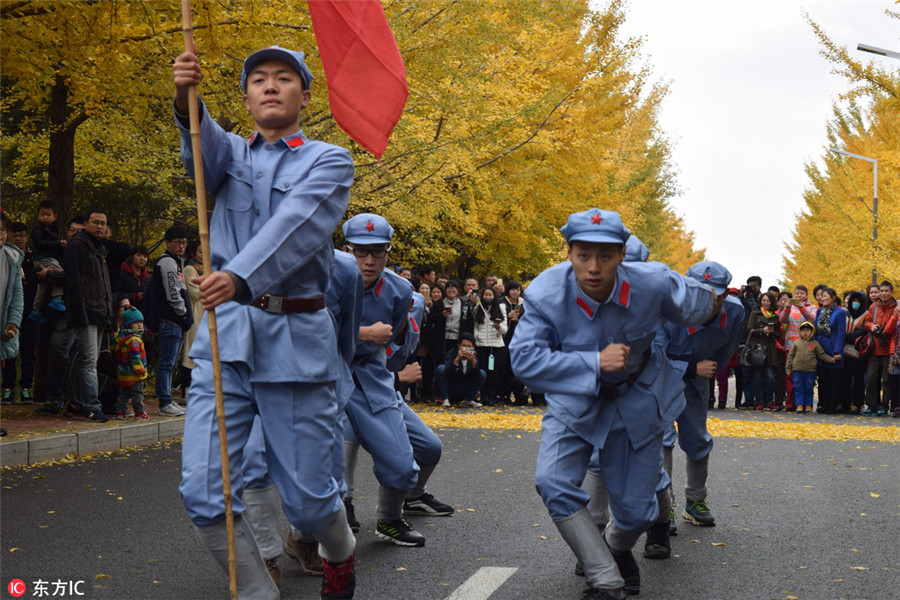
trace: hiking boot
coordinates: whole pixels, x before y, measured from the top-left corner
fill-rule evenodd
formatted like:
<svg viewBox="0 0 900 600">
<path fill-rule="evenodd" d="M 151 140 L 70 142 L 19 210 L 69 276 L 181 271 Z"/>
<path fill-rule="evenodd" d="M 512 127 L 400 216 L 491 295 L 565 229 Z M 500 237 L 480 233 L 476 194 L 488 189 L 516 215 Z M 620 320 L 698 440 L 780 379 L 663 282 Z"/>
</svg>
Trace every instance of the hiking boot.
<svg viewBox="0 0 900 600">
<path fill-rule="evenodd" d="M 624 593 L 628 595 L 635 595 L 640 593 L 640 569 L 630 550 L 620 554 L 613 552 L 613 557 L 618 567 L 620 574 L 625 581 L 623 589 Z"/>
<path fill-rule="evenodd" d="M 290 533 L 283 545 L 283 549 L 286 555 L 298 561 L 304 574 L 312 576 L 323 576 L 324 570 L 322 559 L 318 553 L 318 542 L 300 542 Z"/>
<path fill-rule="evenodd" d="M 686 505 L 683 512 L 682 517 L 686 520 L 698 526 L 710 527 L 715 526 L 715 519 L 711 513 L 708 506 L 704 500 L 700 500 Z"/>
<path fill-rule="evenodd" d="M 376 530 L 376 536 L 380 538 L 391 542 L 397 545 L 409 547 L 424 547 L 425 543 L 425 537 L 417 531 L 403 518 L 392 520 L 378 520 Z"/>
<path fill-rule="evenodd" d="M 344 503 L 347 521 L 350 528 L 353 533 L 357 533 L 361 530 L 361 525 L 359 521 L 355 518 L 355 509 L 352 503 L 352 499 L 344 499 Z"/>
<path fill-rule="evenodd" d="M 174 402 L 173 402 L 159 408 L 158 413 L 161 416 L 173 417 L 177 417 L 184 416 L 186 411 L 184 409 Z"/>
<path fill-rule="evenodd" d="M 20 404 L 33 404 L 34 402 L 29 389 L 25 388 L 20 390 Z"/>
<path fill-rule="evenodd" d="M 354 555 L 351 555 L 346 562 L 338 564 L 333 564 L 323 558 L 322 560 L 324 571 L 324 578 L 320 596 L 320 600 L 349 600 L 353 598 L 355 588 Z"/>
<path fill-rule="evenodd" d="M 409 516 L 449 516 L 456 512 L 454 508 L 436 500 L 432 494 L 425 493 L 421 496 L 414 499 L 408 499 L 404 501 L 403 510 L 403 514 Z"/>
<path fill-rule="evenodd" d="M 671 547 L 669 537 L 669 522 L 655 523 L 648 531 L 644 551 L 644 557 L 650 559 L 666 559 L 671 557 Z"/>
<path fill-rule="evenodd" d="M 624 600 L 625 596 L 625 592 L 621 589 L 601 589 L 589 587 L 583 592 L 582 600 Z"/>
<path fill-rule="evenodd" d="M 280 568 L 277 563 L 277 557 L 275 558 L 265 560 L 266 567 L 270 576 L 275 584 L 280 590 L 281 580 L 281 573 Z"/>
</svg>

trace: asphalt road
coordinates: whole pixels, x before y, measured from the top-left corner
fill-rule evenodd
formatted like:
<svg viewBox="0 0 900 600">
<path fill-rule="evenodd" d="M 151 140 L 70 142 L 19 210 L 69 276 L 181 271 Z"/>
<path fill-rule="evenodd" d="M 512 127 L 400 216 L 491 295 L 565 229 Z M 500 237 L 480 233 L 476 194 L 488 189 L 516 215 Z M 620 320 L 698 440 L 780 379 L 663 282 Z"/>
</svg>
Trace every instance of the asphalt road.
<svg viewBox="0 0 900 600">
<path fill-rule="evenodd" d="M 900 597 L 900 454 L 896 445 L 874 442 L 843 442 L 717 438 L 710 478 L 710 504 L 719 526 L 699 529 L 681 521 L 670 561 L 647 561 L 638 555 L 644 581 L 640 598 L 757 600 L 892 599 Z M 63 465 L 2 471 L 0 566 L 3 587 L 0 598 L 11 598 L 7 586 L 12 579 L 22 579 L 29 588 L 23 598 L 34 598 L 34 581 L 47 581 L 47 597 L 99 599 L 203 599 L 227 597 L 227 579 L 194 535 L 178 495 L 180 445 L 175 443 Z M 539 433 L 439 430 L 445 445 L 444 458 L 428 487 L 438 498 L 457 507 L 454 517 L 413 520 L 428 539 L 425 548 L 401 548 L 376 540 L 373 533 L 376 484 L 367 455 L 360 459 L 357 514 L 363 524 L 357 551 L 357 599 L 398 600 L 563 600 L 580 598 L 584 580 L 573 574 L 574 560 L 552 524 L 533 486 Z M 282 556 L 283 598 L 317 598 L 320 581 L 302 575 L 297 564 Z M 684 486 L 683 453 L 676 451 L 676 486 Z M 50 593 L 75 581 L 83 595 Z"/>
</svg>

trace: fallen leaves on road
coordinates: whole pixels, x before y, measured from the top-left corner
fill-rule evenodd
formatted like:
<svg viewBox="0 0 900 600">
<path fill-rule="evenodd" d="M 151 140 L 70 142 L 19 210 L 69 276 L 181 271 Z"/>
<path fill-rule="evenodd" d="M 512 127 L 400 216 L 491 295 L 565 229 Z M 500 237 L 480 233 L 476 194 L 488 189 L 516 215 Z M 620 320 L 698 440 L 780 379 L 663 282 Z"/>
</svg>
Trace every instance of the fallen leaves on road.
<svg viewBox="0 0 900 600">
<path fill-rule="evenodd" d="M 880 426 L 840 425 L 825 423 L 796 423 L 781 421 L 761 421 L 742 419 L 729 419 L 709 418 L 707 424 L 711 434 L 720 437 L 736 437 L 740 438 L 826 440 L 836 441 L 859 440 L 900 443 L 900 428 Z M 425 405 L 413 405 L 414 409 L 427 425 L 438 428 L 451 428 L 530 431 L 539 431 L 544 411 L 540 409 L 500 408 L 477 410 L 471 412 Z"/>
</svg>

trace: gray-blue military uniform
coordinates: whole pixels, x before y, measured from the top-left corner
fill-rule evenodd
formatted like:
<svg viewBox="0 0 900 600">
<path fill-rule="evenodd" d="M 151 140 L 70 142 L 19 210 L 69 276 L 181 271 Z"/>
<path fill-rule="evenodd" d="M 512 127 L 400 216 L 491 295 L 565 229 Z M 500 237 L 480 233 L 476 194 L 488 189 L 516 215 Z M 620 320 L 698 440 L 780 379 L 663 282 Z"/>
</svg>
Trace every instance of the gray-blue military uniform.
<svg viewBox="0 0 900 600">
<path fill-rule="evenodd" d="M 532 390 L 546 394 L 548 408 L 542 424 L 542 439 L 537 465 L 536 486 L 557 526 L 583 566 L 588 581 L 594 588 L 619 589 L 624 584 L 610 552 L 629 553 L 638 536 L 658 518 L 656 488 L 659 481 L 662 434 L 667 423 L 661 418 L 663 393 L 659 387 L 666 357 L 653 343 L 661 318 L 688 326 L 702 323 L 712 311 L 714 297 L 710 288 L 680 275 L 657 263 L 624 262 L 619 265 L 613 290 L 606 302 L 598 303 L 580 290 L 570 262 L 566 261 L 543 272 L 528 286 L 525 311 L 510 345 L 514 373 Z M 563 233 L 570 244 L 576 241 L 625 244 L 629 234 L 615 212 L 593 209 L 571 215 Z M 599 467 L 607 486 L 614 519 L 607 530 L 605 543 L 586 508 L 589 496 L 581 487 L 594 447 L 599 448 Z M 599 352 L 614 342 L 631 347 L 626 370 L 618 373 L 600 373 Z"/>
<path fill-rule="evenodd" d="M 342 376 L 337 381 L 336 394 L 338 401 L 338 423 L 334 431 L 332 462 L 332 476 L 338 484 L 342 495 L 346 489 L 344 477 L 344 411 L 354 385 L 349 367 L 355 352 L 361 314 L 363 286 L 362 279 L 356 260 L 345 252 L 334 250 L 335 262 L 331 285 L 326 296 L 326 306 L 334 318 L 341 361 Z M 264 561 L 276 558 L 282 554 L 282 543 L 278 527 L 280 515 L 280 503 L 268 473 L 265 448 L 260 419 L 256 416 L 244 452 L 242 469 L 245 487 L 242 499 L 246 509 L 244 515 L 252 529 Z M 313 541 L 307 533 L 301 532 L 292 526 L 292 531 L 295 538 L 302 541 Z"/>
<path fill-rule="evenodd" d="M 333 317 L 324 307 L 334 262 L 330 237 L 347 207 L 354 169 L 348 150 L 306 138 L 300 130 L 271 143 L 255 132 L 248 141 L 221 129 L 201 103 L 200 130 L 206 187 L 217 199 L 210 225 L 212 270 L 228 272 L 235 279 L 238 297 L 216 307 L 234 514 L 242 513 L 242 457 L 255 415 L 259 414 L 268 457 L 268 472 L 279 491 L 287 518 L 296 528 L 314 533 L 320 542 L 320 553 L 331 562 L 342 562 L 351 556 L 355 542 L 348 527 L 337 483 L 332 476 L 332 443 L 337 416 L 336 381 L 341 373 Z M 224 507 L 209 336 L 205 315 L 190 354 L 195 361 L 184 435 L 181 493 L 187 512 L 211 553 L 224 565 Z M 245 62 L 243 80 L 248 69 L 274 56 L 292 65 L 308 84 L 311 77 L 299 53 L 270 48 L 251 55 Z M 189 174 L 194 170 L 187 116 L 175 114 L 181 134 L 183 163 Z M 243 553 L 244 528 L 243 519 L 236 519 L 236 539 L 240 538 L 238 554 Z M 257 554 L 251 561 L 254 574 L 265 565 Z"/>
<path fill-rule="evenodd" d="M 346 413 L 355 438 L 373 457 L 375 474 L 380 484 L 378 509 L 379 519 L 392 520 L 400 518 L 406 493 L 414 487 L 418 478 L 419 467 L 416 463 L 406 430 L 403 413 L 398 403 L 394 387 L 394 377 L 387 367 L 387 346 L 368 342 L 359 342 L 351 365 L 355 386 L 351 394 Z M 364 292 L 361 326 L 369 326 L 379 322 L 390 324 L 396 337 L 404 327 L 408 317 L 413 291 L 409 281 L 385 268 L 378 279 Z M 385 219 L 376 215 L 360 214 L 346 221 L 343 226 L 344 236 L 348 243 L 372 244 L 389 242 L 394 232 Z M 403 354 L 403 346 L 399 344 L 392 354 Z"/>
<path fill-rule="evenodd" d="M 438 437 L 407 404 L 399 393 L 395 391 L 399 407 L 403 413 L 404 421 L 413 451 L 414 458 L 420 469 L 415 485 L 407 494 L 407 500 L 411 501 L 423 496 L 428 480 L 442 457 L 442 443 Z M 388 359 L 388 368 L 392 371 L 398 371 L 404 368 L 408 361 L 408 357 L 414 355 L 420 338 L 420 324 L 424 318 L 425 300 L 423 294 L 413 291 L 413 303 L 408 315 L 408 323 L 402 349 L 392 343 L 391 355 Z"/>
<path fill-rule="evenodd" d="M 687 455 L 686 468 L 687 478 L 685 491 L 686 503 L 684 518 L 699 525 L 715 525 L 714 520 L 705 505 L 707 494 L 708 459 L 713 446 L 713 440 L 706 426 L 708 409 L 709 379 L 695 375 L 697 363 L 709 359 L 720 365 L 726 364 L 734 353 L 742 338 L 745 314 L 741 302 L 727 295 L 718 314 L 706 323 L 688 328 L 670 323 L 665 324 L 670 338 L 667 353 L 670 359 L 680 362 L 684 371 L 683 392 L 686 403 L 684 409 L 677 418 L 678 430 L 670 423 L 664 436 L 665 462 L 671 476 L 671 450 L 676 440 Z M 686 276 L 711 286 L 719 296 L 725 293 L 731 280 L 731 273 L 721 264 L 710 261 L 702 261 L 689 268 Z M 699 513 L 692 515 L 692 507 L 696 502 L 705 504 L 693 508 Z"/>
<path fill-rule="evenodd" d="M 657 387 L 664 395 L 660 400 L 660 412 L 664 421 L 672 421 L 683 411 L 685 404 L 684 396 L 681 392 L 685 364 L 666 359 L 658 376 L 660 381 Z M 599 468 L 599 449 L 592 456 L 588 471 L 582 487 L 590 496 L 588 508 L 597 525 L 604 529 L 609 520 L 609 508 L 608 495 Z M 659 479 L 656 489 L 660 515 L 656 521 L 667 520 L 672 507 L 669 472 L 661 465 Z M 632 234 L 625 244 L 625 262 L 646 262 L 649 257 L 649 250 L 639 238 Z M 653 343 L 659 353 L 665 354 L 668 347 L 668 332 L 662 320 L 658 327 Z"/>
</svg>

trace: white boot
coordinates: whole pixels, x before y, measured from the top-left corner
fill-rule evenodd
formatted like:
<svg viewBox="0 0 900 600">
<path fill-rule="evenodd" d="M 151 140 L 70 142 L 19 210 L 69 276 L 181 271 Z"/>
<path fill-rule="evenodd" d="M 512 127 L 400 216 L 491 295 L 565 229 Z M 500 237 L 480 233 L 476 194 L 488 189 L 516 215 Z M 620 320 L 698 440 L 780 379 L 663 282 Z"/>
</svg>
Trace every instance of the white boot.
<svg viewBox="0 0 900 600">
<path fill-rule="evenodd" d="M 608 546 L 588 510 L 585 508 L 568 517 L 554 522 L 563 538 L 572 550 L 581 565 L 587 581 L 591 587 L 599 589 L 621 589 L 624 583 Z"/>
<path fill-rule="evenodd" d="M 270 576 L 249 526 L 241 516 L 236 516 L 234 520 L 235 548 L 238 596 L 240 600 L 277 600 L 280 596 L 279 590 Z M 214 525 L 203 527 L 195 526 L 198 536 L 222 568 L 228 575 L 228 550 L 226 521 L 222 521 Z"/>
<path fill-rule="evenodd" d="M 282 552 L 282 540 L 278 531 L 278 525 L 281 512 L 279 496 L 274 484 L 264 488 L 244 489 L 242 499 L 245 509 L 243 516 L 252 530 L 263 558 L 267 560 L 279 557 Z"/>
</svg>

